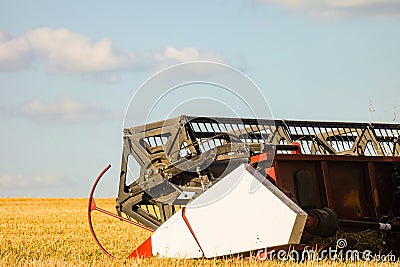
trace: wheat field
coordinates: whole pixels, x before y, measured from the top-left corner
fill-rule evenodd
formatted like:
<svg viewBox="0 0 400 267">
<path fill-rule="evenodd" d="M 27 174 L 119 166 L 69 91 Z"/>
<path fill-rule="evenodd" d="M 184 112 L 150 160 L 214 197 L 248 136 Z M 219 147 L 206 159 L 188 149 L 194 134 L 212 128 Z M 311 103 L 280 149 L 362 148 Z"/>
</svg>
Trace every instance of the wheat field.
<svg viewBox="0 0 400 267">
<path fill-rule="evenodd" d="M 87 199 L 54 199 L 2 198 L 0 202 L 0 266 L 152 266 L 156 267 L 171 266 L 193 266 L 197 267 L 210 266 L 291 266 L 295 265 L 304 266 L 400 266 L 399 262 L 384 263 L 380 262 L 337 262 L 325 260 L 318 262 L 304 262 L 300 263 L 271 261 L 258 261 L 254 259 L 231 258 L 227 259 L 200 259 L 194 260 L 164 259 L 155 257 L 146 259 L 124 259 L 127 255 L 151 235 L 151 233 L 108 216 L 97 212 L 93 212 L 94 228 L 105 248 L 118 258 L 114 261 L 101 253 L 90 233 L 87 218 Z M 96 199 L 97 205 L 110 211 L 114 211 L 115 199 Z"/>
</svg>

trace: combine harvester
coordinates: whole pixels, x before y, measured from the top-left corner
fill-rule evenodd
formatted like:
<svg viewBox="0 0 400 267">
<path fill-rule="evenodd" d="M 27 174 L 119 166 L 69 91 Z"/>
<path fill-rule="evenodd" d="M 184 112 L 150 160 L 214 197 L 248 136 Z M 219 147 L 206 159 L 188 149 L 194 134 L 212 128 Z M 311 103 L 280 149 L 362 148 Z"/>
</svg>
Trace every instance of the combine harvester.
<svg viewBox="0 0 400 267">
<path fill-rule="evenodd" d="M 328 237 L 335 235 L 338 229 L 351 229 L 355 230 L 374 229 L 390 233 L 384 241 L 389 249 L 399 254 L 400 237 L 400 124 L 267 120 L 253 119 L 192 117 L 184 115 L 179 117 L 141 126 L 124 129 L 122 161 L 116 205 L 117 215 L 96 206 L 93 196 L 97 183 L 110 166 L 106 167 L 96 180 L 90 194 L 88 213 L 91 230 L 96 241 L 104 253 L 112 257 L 99 242 L 93 230 L 91 216 L 94 209 L 154 232 L 151 237 L 130 254 L 128 258 L 157 256 L 179 258 L 209 258 L 230 255 L 243 255 L 267 248 L 279 248 L 306 244 L 313 236 Z M 140 175 L 128 183 L 130 160 L 140 165 Z"/>
</svg>

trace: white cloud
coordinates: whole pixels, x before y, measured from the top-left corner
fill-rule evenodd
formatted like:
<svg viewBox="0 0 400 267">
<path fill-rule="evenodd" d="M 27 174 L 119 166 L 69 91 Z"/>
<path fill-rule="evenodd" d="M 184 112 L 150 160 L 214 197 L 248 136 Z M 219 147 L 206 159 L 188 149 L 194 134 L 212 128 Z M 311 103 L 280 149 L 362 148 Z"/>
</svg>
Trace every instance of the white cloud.
<svg viewBox="0 0 400 267">
<path fill-rule="evenodd" d="M 266 3 L 276 3 L 286 7 L 292 9 L 304 12 L 313 17 L 341 17 L 362 16 L 375 17 L 398 16 L 400 15 L 400 1 L 396 0 L 259 0 Z"/>
<path fill-rule="evenodd" d="M 192 48 L 187 48 L 180 51 L 173 47 L 167 47 L 164 52 L 164 57 L 167 59 L 172 59 L 177 60 L 181 62 L 183 62 L 195 59 L 199 59 L 200 57 L 199 53 L 196 49 Z"/>
<path fill-rule="evenodd" d="M 106 38 L 99 41 L 97 43 L 91 44 L 89 39 L 77 33 L 64 29 L 58 29 L 40 28 L 26 33 L 24 37 L 28 40 L 31 45 L 33 50 L 38 57 L 46 61 L 49 70 L 58 73 L 81 73 L 109 71 L 126 67 L 134 57 L 134 53 L 122 53 L 115 50 L 110 39 Z"/>
<path fill-rule="evenodd" d="M 10 175 L 7 174 L 0 176 L 0 186 L 2 189 L 9 188 L 7 189 L 26 188 L 48 187 L 52 187 L 61 186 L 67 184 L 67 180 L 63 176 L 51 174 L 36 175 L 28 176 L 30 177 L 19 174 L 17 175 Z"/>
<path fill-rule="evenodd" d="M 107 73 L 132 69 L 157 69 L 166 65 L 194 60 L 215 60 L 223 62 L 223 57 L 210 52 L 204 54 L 199 52 L 196 48 L 191 47 L 180 50 L 172 46 L 166 47 L 162 52 L 151 52 L 141 53 L 120 51 L 114 47 L 113 43 L 109 38 L 105 38 L 97 42 L 92 43 L 90 39 L 78 33 L 65 29 L 38 28 L 27 32 L 19 37 L 14 37 L 5 32 L 0 32 L 0 70 L 14 70 L 27 68 L 37 61 L 43 62 L 50 73 L 61 74 L 90 74 Z"/>
<path fill-rule="evenodd" d="M 47 103 L 37 99 L 34 99 L 22 105 L 15 114 L 19 116 L 26 117 L 38 122 L 47 123 L 75 123 L 90 122 L 103 121 L 109 119 L 111 116 L 108 111 L 96 104 L 85 104 L 70 96 L 64 96 L 61 100 L 53 103 Z"/>
<path fill-rule="evenodd" d="M 13 70 L 27 67 L 31 64 L 34 55 L 29 43 L 27 39 L 21 38 L 13 38 L 12 36 L 5 32 L 0 31 L 0 70 Z"/>
<path fill-rule="evenodd" d="M 223 57 L 217 54 L 210 52 L 202 54 L 195 48 L 186 48 L 179 50 L 171 46 L 167 46 L 162 53 L 157 53 L 153 56 L 159 68 L 164 68 L 171 65 L 180 63 L 184 62 L 195 61 L 212 61 L 222 63 L 226 62 Z"/>
</svg>

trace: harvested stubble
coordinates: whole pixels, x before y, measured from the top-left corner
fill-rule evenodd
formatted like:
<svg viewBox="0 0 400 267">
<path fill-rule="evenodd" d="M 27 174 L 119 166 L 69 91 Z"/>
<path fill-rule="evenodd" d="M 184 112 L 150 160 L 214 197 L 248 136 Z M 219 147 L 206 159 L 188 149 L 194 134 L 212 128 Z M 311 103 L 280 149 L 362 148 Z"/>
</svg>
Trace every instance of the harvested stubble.
<svg viewBox="0 0 400 267">
<path fill-rule="evenodd" d="M 262 262 L 254 260 L 238 259 L 184 260 L 174 259 L 162 259 L 155 257 L 148 259 L 139 259 L 123 260 L 125 256 L 144 241 L 151 233 L 97 212 L 93 213 L 96 230 L 103 244 L 107 244 L 107 249 L 121 259 L 111 260 L 100 252 L 89 231 L 87 220 L 87 199 L 41 199 L 15 198 L 13 199 L 0 199 L 0 266 L 151 266 L 155 267 L 170 266 L 282 266 L 302 265 L 307 266 L 324 266 L 328 265 L 341 266 L 367 265 L 363 262 L 353 263 L 341 263 L 328 261 L 295 263 L 291 262 L 266 261 Z M 98 206 L 113 211 L 115 199 L 96 199 Z M 372 266 L 399 266 L 399 262 L 395 263 L 373 263 L 366 263 Z"/>
</svg>

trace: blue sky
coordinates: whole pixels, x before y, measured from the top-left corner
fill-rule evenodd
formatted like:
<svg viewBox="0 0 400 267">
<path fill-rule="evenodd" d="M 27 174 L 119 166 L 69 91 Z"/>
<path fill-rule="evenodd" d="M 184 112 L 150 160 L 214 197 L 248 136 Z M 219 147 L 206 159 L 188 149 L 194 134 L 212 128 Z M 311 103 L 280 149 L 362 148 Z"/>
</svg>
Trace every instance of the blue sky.
<svg viewBox="0 0 400 267">
<path fill-rule="evenodd" d="M 131 97 L 140 85 L 150 76 L 168 66 L 194 60 L 209 60 L 228 64 L 240 70 L 254 80 L 266 97 L 275 118 L 310 120 L 379 121 L 399 122 L 400 84 L 400 2 L 396 0 L 248 0 L 236 1 L 200 1 L 192 4 L 186 1 L 162 2 L 148 1 L 140 3 L 121 1 L 114 3 L 103 1 L 0 1 L 0 117 L 1 129 L 0 148 L 0 197 L 86 197 L 94 179 L 106 164 L 111 163 L 113 167 L 104 180 L 99 195 L 112 197 L 116 195 L 121 153 L 121 137 L 124 113 Z"/>
</svg>

